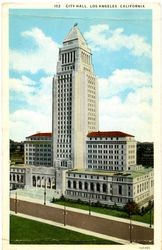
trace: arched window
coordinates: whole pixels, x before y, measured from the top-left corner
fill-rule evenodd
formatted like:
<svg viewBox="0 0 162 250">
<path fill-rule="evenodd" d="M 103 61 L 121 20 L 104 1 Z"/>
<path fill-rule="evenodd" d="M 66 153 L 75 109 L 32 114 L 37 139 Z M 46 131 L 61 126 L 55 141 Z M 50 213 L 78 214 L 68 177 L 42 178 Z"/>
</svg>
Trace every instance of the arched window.
<svg viewBox="0 0 162 250">
<path fill-rule="evenodd" d="M 20 181 L 23 183 L 24 179 L 24 176 L 22 174 L 21 177 Z"/>
<path fill-rule="evenodd" d="M 41 180 L 39 175 L 37 178 L 37 187 L 41 187 Z"/>
<path fill-rule="evenodd" d="M 97 188 L 97 192 L 100 192 L 100 184 L 98 182 L 96 186 Z"/>
<path fill-rule="evenodd" d="M 48 178 L 47 188 L 51 188 L 51 178 Z"/>
<path fill-rule="evenodd" d="M 79 189 L 83 190 L 82 189 L 82 183 L 83 182 L 79 181 Z"/>
<path fill-rule="evenodd" d="M 34 188 L 36 185 L 36 177 L 34 176 L 32 177 L 33 183 Z"/>
<path fill-rule="evenodd" d="M 107 185 L 105 184 L 103 184 L 103 192 L 105 192 L 106 194 L 107 190 Z"/>
<path fill-rule="evenodd" d="M 87 190 L 88 190 L 88 183 L 86 181 L 84 184 L 84 189 Z"/>
<path fill-rule="evenodd" d="M 68 188 L 71 188 L 71 182 L 72 181 L 68 180 Z"/>
<path fill-rule="evenodd" d="M 76 181 L 73 181 L 73 188 L 76 189 Z"/>
<path fill-rule="evenodd" d="M 90 187 L 91 191 L 94 191 L 94 183 L 90 183 Z"/>
</svg>

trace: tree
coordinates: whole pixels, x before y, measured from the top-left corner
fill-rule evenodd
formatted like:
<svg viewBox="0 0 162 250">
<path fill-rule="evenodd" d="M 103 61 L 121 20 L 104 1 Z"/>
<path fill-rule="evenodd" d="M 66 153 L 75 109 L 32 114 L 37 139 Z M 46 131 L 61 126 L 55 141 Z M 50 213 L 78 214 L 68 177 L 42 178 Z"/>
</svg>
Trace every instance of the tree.
<svg viewBox="0 0 162 250">
<path fill-rule="evenodd" d="M 128 202 L 125 206 L 124 209 L 130 217 L 132 215 L 134 214 L 137 214 L 139 212 L 139 208 L 137 203 L 133 201 Z"/>
</svg>

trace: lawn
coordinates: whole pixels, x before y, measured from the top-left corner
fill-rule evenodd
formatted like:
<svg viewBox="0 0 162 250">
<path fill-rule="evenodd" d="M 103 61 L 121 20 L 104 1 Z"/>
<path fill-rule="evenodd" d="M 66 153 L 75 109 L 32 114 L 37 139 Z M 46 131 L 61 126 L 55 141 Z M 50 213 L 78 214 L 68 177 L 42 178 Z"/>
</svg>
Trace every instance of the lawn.
<svg viewBox="0 0 162 250">
<path fill-rule="evenodd" d="M 81 204 L 71 201 L 56 200 L 54 203 L 57 204 L 64 205 L 64 206 L 77 208 L 89 211 L 89 209 L 93 212 L 100 213 L 108 215 L 122 218 L 129 219 L 129 217 L 127 213 L 126 212 L 113 209 L 106 208 L 102 207 L 96 207 L 91 205 L 91 206 L 85 204 Z M 134 215 L 132 216 L 132 220 L 133 220 L 141 222 L 150 224 L 150 212 L 148 212 L 142 216 L 140 215 Z M 153 211 L 152 209 L 151 216 L 151 222 L 153 225 Z"/>
<path fill-rule="evenodd" d="M 114 242 L 95 237 L 83 234 L 69 230 L 51 225 L 32 220 L 27 219 L 12 215 L 10 217 L 10 243 L 13 244 L 112 244 L 120 244 L 115 242 Z"/>
</svg>

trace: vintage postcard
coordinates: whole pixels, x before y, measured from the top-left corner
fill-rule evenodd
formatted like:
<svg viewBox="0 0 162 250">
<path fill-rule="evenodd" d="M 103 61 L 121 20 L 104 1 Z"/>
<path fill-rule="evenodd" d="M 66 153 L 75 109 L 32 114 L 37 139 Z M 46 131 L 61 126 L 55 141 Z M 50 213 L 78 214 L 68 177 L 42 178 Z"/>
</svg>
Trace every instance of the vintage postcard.
<svg viewBox="0 0 162 250">
<path fill-rule="evenodd" d="M 17 3 L 11 2 L 2 4 L 2 76 L 3 154 L 2 158 L 3 166 L 3 227 L 2 236 L 4 249 L 29 249 L 30 245 L 34 248 L 67 249 L 84 248 L 115 249 L 121 247 L 125 249 L 161 249 L 161 222 L 162 218 L 161 181 L 162 176 L 160 151 L 161 147 L 160 124 L 161 117 L 160 56 L 161 49 L 160 44 L 160 3 L 146 2 L 138 2 L 127 3 L 123 1 L 110 2 L 106 1 L 75 2 L 68 1 L 47 3 L 22 1 Z"/>
</svg>

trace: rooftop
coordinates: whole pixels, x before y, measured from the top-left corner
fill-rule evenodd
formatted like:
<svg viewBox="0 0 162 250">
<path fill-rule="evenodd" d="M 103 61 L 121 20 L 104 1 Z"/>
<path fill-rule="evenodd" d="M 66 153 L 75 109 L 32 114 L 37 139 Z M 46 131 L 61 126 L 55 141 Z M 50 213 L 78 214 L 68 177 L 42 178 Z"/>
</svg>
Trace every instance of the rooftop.
<svg viewBox="0 0 162 250">
<path fill-rule="evenodd" d="M 123 132 L 117 131 L 93 131 L 95 132 L 91 132 L 87 134 L 87 137 L 134 137 L 134 136 Z"/>
<path fill-rule="evenodd" d="M 85 40 L 79 29 L 77 25 L 77 23 L 75 24 L 74 25 L 64 40 L 63 43 L 73 40 L 79 40 L 84 42 L 85 44 Z"/>
<path fill-rule="evenodd" d="M 108 171 L 94 170 L 84 169 L 80 169 L 79 170 L 77 169 L 67 171 L 70 172 L 78 174 L 89 174 L 93 175 L 108 176 L 112 177 L 114 176 L 119 177 L 136 178 L 146 174 L 153 170 L 152 168 L 143 168 L 139 170 L 129 171 L 120 172 L 114 171 Z"/>
<path fill-rule="evenodd" d="M 31 135 L 25 138 L 38 137 L 52 137 L 52 133 L 50 132 L 43 132 L 45 133 L 38 132 L 38 133 Z"/>
</svg>

